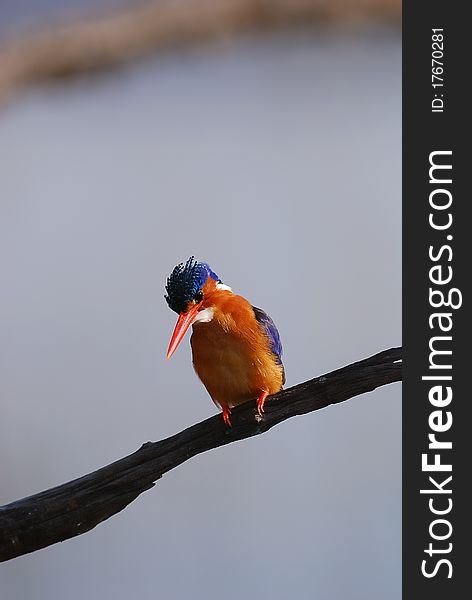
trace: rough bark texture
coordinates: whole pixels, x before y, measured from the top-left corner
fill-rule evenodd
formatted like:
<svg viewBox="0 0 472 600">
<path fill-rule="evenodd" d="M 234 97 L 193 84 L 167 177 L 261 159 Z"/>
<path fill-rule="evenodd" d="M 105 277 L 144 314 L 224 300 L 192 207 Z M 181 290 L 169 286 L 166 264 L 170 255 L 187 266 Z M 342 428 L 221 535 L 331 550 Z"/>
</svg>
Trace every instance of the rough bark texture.
<svg viewBox="0 0 472 600">
<path fill-rule="evenodd" d="M 123 509 L 143 492 L 153 487 L 156 481 L 165 473 L 198 454 L 217 447 L 263 433 L 288 418 L 317 410 L 373 390 L 378 387 L 401 380 L 401 348 L 393 348 L 330 373 L 295 386 L 270 397 L 266 403 L 266 411 L 262 418 L 256 417 L 255 402 L 249 402 L 233 410 L 231 429 L 225 426 L 220 415 L 214 416 L 162 441 L 146 443 L 134 453 L 83 477 L 37 494 L 0 507 L 0 561 L 5 561 L 86 532 Z"/>
<path fill-rule="evenodd" d="M 37 82 L 47 82 L 114 67 L 149 53 L 175 46 L 252 30 L 287 27 L 297 25 L 307 26 L 330 22 L 350 21 L 374 18 L 399 22 L 401 14 L 401 0 L 156 0 L 149 0 L 118 12 L 97 16 L 86 21 L 65 23 L 41 32 L 22 36 L 18 39 L 5 39 L 0 46 L 0 98 L 15 90 Z"/>
</svg>

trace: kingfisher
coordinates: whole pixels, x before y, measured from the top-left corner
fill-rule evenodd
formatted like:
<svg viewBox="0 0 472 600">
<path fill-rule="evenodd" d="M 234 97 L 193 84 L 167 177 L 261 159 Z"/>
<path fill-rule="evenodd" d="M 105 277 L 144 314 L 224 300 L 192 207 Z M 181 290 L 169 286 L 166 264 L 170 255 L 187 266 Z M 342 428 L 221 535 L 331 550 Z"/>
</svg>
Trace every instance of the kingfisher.
<svg viewBox="0 0 472 600">
<path fill-rule="evenodd" d="M 172 335 L 167 354 L 167 360 L 171 357 L 191 325 L 193 330 L 190 341 L 194 369 L 217 407 L 221 408 L 224 423 L 230 427 L 231 408 L 252 399 L 257 399 L 257 412 L 262 416 L 266 397 L 281 390 L 285 381 L 285 373 L 281 358 L 282 348 L 279 333 L 272 319 L 262 310 L 254 306 L 242 296 L 235 294 L 229 286 L 225 285 L 206 262 L 198 262 L 193 255 L 184 263 L 178 264 L 167 279 L 165 298 L 169 307 L 179 315 Z"/>
</svg>

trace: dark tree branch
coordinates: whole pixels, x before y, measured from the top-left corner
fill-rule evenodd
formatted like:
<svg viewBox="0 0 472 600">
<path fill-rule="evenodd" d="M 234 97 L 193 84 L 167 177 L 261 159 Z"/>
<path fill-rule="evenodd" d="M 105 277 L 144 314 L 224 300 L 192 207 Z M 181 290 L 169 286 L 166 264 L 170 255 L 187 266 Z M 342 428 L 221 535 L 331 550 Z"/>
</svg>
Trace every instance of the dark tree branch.
<svg viewBox="0 0 472 600">
<path fill-rule="evenodd" d="M 148 0 L 108 14 L 99 14 L 86 20 L 75 22 L 66 21 L 42 32 L 32 32 L 17 39 L 0 40 L 0 97 L 31 84 L 55 81 L 112 68 L 142 56 L 177 46 L 247 31 L 331 22 L 374 18 L 397 22 L 401 15 L 401 0 L 200 0 L 196 2 L 192 0 Z"/>
<path fill-rule="evenodd" d="M 393 348 L 325 375 L 300 384 L 272 396 L 266 404 L 266 411 L 262 419 L 255 417 L 255 403 L 251 401 L 233 410 L 231 429 L 225 427 L 219 414 L 162 441 L 145 444 L 132 454 L 85 476 L 48 490 L 0 507 L 0 561 L 5 561 L 84 533 L 123 509 L 143 492 L 153 487 L 156 481 L 165 473 L 198 454 L 217 447 L 263 433 L 288 418 L 324 408 L 388 384 L 401 380 L 401 348 Z"/>
</svg>

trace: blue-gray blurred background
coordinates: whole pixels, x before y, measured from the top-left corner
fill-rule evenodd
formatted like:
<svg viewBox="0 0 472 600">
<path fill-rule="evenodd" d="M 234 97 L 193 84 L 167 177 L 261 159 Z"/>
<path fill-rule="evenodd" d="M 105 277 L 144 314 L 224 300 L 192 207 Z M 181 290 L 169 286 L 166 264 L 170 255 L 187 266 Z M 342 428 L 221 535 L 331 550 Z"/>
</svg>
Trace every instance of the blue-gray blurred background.
<svg viewBox="0 0 472 600">
<path fill-rule="evenodd" d="M 226 283 L 271 314 L 281 332 L 288 386 L 400 343 L 400 35 L 397 27 L 378 21 L 249 33 L 162 52 L 103 75 L 52 86 L 44 83 L 16 95 L 0 107 L 0 505 L 87 473 L 136 449 L 145 441 L 161 439 L 215 413 L 216 409 L 192 370 L 188 339 L 168 363 L 163 359 L 176 318 L 163 299 L 165 279 L 175 264 L 193 255 L 208 262 Z M 171 472 L 125 510 L 87 534 L 0 565 L 0 600 L 165 599 L 246 599 L 393 600 L 401 596 L 401 420 L 400 387 L 395 384 L 337 406 L 285 422 L 267 434 L 200 455 Z M 0 5 L 1 32 L 50 17 L 70 1 Z"/>
</svg>

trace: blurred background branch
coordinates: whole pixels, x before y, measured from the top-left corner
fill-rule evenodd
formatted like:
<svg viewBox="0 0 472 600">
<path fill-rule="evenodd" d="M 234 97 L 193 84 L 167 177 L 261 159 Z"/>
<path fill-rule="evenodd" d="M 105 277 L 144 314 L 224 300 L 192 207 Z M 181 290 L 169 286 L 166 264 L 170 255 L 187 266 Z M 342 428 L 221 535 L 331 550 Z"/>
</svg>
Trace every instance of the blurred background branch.
<svg viewBox="0 0 472 600">
<path fill-rule="evenodd" d="M 253 30 L 284 28 L 292 26 L 314 26 L 329 22 L 333 23 L 377 19 L 399 23 L 402 3 L 398 0 L 152 0 L 144 3 L 131 4 L 128 8 L 84 20 L 70 19 L 47 29 L 8 36 L 0 42 L 0 98 L 14 91 L 35 83 L 49 82 L 92 72 L 109 69 L 150 53 L 176 46 Z"/>
<path fill-rule="evenodd" d="M 393 348 L 330 373 L 295 386 L 270 397 L 263 418 L 255 418 L 255 402 L 250 402 L 234 409 L 232 417 L 233 428 L 226 428 L 219 414 L 162 441 L 144 444 L 138 451 L 101 469 L 75 480 L 0 508 L 0 561 L 5 561 L 84 533 L 123 509 L 143 492 L 153 487 L 155 482 L 165 473 L 202 452 L 263 433 L 288 418 L 317 410 L 400 380 L 402 376 L 401 366 L 402 348 Z"/>
</svg>

